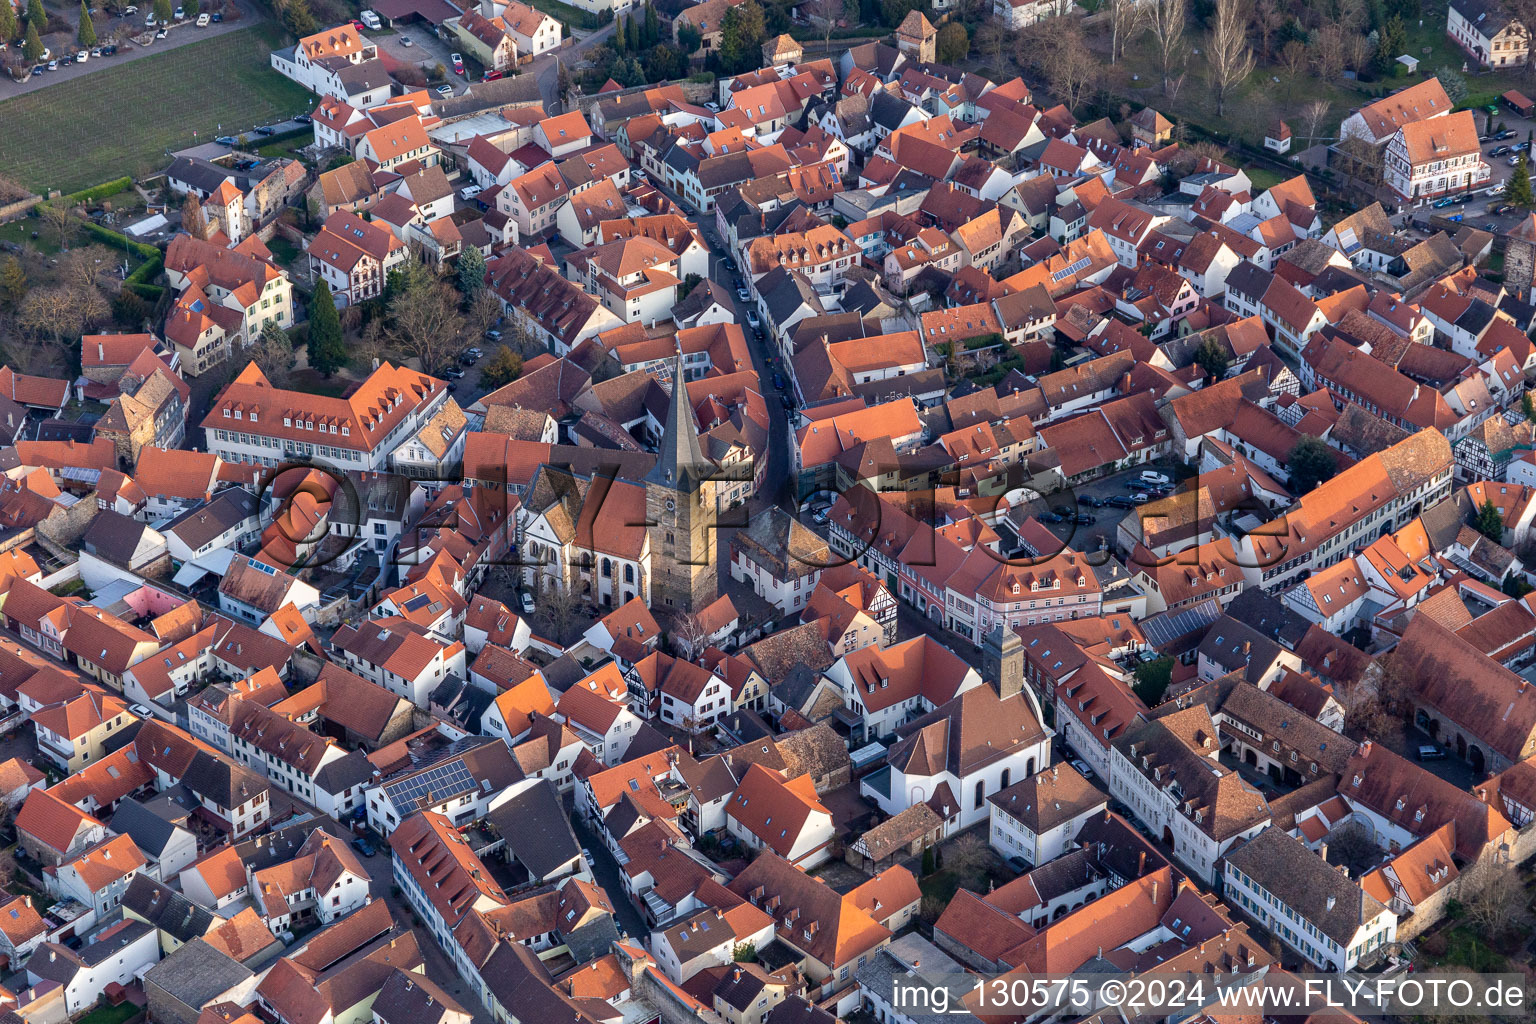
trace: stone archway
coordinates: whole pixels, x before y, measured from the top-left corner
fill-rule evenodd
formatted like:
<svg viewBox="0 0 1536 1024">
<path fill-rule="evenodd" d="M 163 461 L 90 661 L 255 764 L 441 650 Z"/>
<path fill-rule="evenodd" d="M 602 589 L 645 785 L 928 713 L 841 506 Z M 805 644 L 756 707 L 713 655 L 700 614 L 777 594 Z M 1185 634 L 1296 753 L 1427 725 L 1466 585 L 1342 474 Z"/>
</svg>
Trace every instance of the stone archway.
<svg viewBox="0 0 1536 1024">
<path fill-rule="evenodd" d="M 1478 776 L 1484 775 L 1486 769 L 1486 763 L 1485 756 L 1480 747 L 1474 744 L 1469 749 L 1469 762 L 1474 772 Z"/>
</svg>

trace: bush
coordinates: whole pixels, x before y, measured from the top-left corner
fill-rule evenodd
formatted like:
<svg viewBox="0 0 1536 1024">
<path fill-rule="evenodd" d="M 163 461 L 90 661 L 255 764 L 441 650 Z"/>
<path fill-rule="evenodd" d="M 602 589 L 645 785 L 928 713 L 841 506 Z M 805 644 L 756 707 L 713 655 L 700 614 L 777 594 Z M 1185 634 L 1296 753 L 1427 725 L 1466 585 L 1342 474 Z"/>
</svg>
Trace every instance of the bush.
<svg viewBox="0 0 1536 1024">
<path fill-rule="evenodd" d="M 706 71 L 700 71 L 689 76 L 688 81 L 699 84 L 706 84 L 711 83 L 717 80 L 717 75 Z"/>
<path fill-rule="evenodd" d="M 75 205 L 97 201 L 120 193 L 132 188 L 132 179 L 125 176 L 99 185 L 64 196 L 61 201 L 67 205 Z"/>
<path fill-rule="evenodd" d="M 165 293 L 165 289 L 159 286 L 143 284 L 128 284 L 125 288 L 146 301 L 152 304 L 158 303 Z"/>
<path fill-rule="evenodd" d="M 148 284 L 156 277 L 163 268 L 163 259 L 157 252 L 155 256 L 146 260 L 125 278 L 125 284 Z"/>
</svg>

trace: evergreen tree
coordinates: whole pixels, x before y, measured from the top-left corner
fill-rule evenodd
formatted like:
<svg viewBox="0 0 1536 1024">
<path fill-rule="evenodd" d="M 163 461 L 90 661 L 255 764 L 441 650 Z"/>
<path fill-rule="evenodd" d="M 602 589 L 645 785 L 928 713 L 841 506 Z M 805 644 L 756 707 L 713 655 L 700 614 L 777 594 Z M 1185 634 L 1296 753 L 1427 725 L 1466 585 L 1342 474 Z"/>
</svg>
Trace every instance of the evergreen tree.
<svg viewBox="0 0 1536 1024">
<path fill-rule="evenodd" d="M 25 272 L 19 260 L 14 256 L 7 256 L 0 264 L 0 304 L 15 309 L 25 295 L 28 286 Z"/>
<path fill-rule="evenodd" d="M 467 246 L 459 257 L 457 266 L 458 286 L 466 301 L 472 301 L 484 287 L 486 270 L 486 266 L 483 254 L 477 246 Z"/>
<path fill-rule="evenodd" d="M 640 37 L 640 27 L 637 18 L 632 15 L 627 19 L 626 30 L 626 47 L 631 52 L 637 51 L 641 48 Z"/>
<path fill-rule="evenodd" d="M 1508 182 L 1505 196 L 1508 202 L 1523 209 L 1529 209 L 1536 204 L 1536 200 L 1533 196 L 1529 170 L 1528 158 L 1522 154 Z"/>
<path fill-rule="evenodd" d="M 338 314 L 330 290 L 324 281 L 320 281 L 317 285 L 310 303 L 310 315 L 308 339 L 308 360 L 310 365 L 328 378 L 347 361 L 347 353 Z"/>
<path fill-rule="evenodd" d="M 40 60 L 44 51 L 36 26 L 29 23 L 23 48 L 24 56 L 29 60 L 35 62 Z"/>
<path fill-rule="evenodd" d="M 1406 28 L 1401 18 L 1394 16 L 1387 19 L 1381 29 L 1375 59 L 1377 74 L 1389 74 L 1395 66 L 1397 57 L 1407 52 L 1408 42 Z"/>
<path fill-rule="evenodd" d="M 660 34 L 658 17 L 653 5 L 647 4 L 646 9 L 644 28 L 644 45 L 648 47 L 657 45 L 660 40 Z"/>
<path fill-rule="evenodd" d="M 191 20 L 195 20 L 200 13 L 200 3 L 196 0 L 183 0 L 183 5 L 185 16 Z"/>
<path fill-rule="evenodd" d="M 158 24 L 162 26 L 169 24 L 173 16 L 173 6 L 171 0 L 155 0 L 154 6 L 153 10 Z"/>
<path fill-rule="evenodd" d="M 627 24 L 629 19 L 625 16 L 620 16 L 617 23 L 612 37 L 613 43 L 613 48 L 619 53 L 623 53 L 627 48 Z"/>
<path fill-rule="evenodd" d="M 18 34 L 18 25 L 15 12 L 9 3 L 0 3 L 0 42 L 8 43 L 14 40 Z"/>
<path fill-rule="evenodd" d="M 1293 447 L 1288 456 L 1287 465 L 1289 476 L 1289 486 L 1293 494 L 1302 495 L 1310 491 L 1320 483 L 1330 479 L 1337 471 L 1337 460 L 1331 448 L 1319 438 L 1308 435 L 1302 437 Z"/>
<path fill-rule="evenodd" d="M 26 17 L 26 22 L 40 34 L 45 27 L 47 15 L 41 0 L 29 0 Z"/>
<path fill-rule="evenodd" d="M 1504 527 L 1502 515 L 1491 499 L 1487 499 L 1479 508 L 1472 526 L 1479 532 L 1496 543 L 1502 543 Z"/>
<path fill-rule="evenodd" d="M 97 38 L 93 22 L 86 4 L 85 0 L 81 0 L 80 9 L 80 18 L 77 33 L 77 42 L 83 48 L 91 48 L 97 44 Z"/>
</svg>

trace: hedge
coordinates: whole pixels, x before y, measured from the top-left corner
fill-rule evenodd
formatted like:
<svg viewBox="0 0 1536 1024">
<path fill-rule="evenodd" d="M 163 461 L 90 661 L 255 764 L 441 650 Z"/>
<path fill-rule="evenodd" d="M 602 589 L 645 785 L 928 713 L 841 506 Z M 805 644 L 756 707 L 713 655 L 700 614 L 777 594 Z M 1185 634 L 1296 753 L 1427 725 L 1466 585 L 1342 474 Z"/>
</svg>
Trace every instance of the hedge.
<svg viewBox="0 0 1536 1024">
<path fill-rule="evenodd" d="M 125 286 L 149 284 L 160 272 L 163 268 L 163 259 L 157 251 L 154 257 L 148 258 L 125 278 Z"/>
<path fill-rule="evenodd" d="M 126 284 L 125 288 L 152 304 L 159 302 L 165 292 L 164 288 L 156 285 L 136 284 Z"/>
<path fill-rule="evenodd" d="M 122 246 L 145 260 L 152 260 L 160 258 L 161 254 L 157 247 L 134 241 L 123 234 L 110 230 L 92 222 L 84 222 L 81 226 L 86 233 L 112 246 Z"/>
<path fill-rule="evenodd" d="M 67 205 L 74 205 L 91 202 L 112 196 L 127 190 L 132 187 L 132 178 L 125 176 L 99 185 L 64 196 L 61 201 Z"/>
</svg>

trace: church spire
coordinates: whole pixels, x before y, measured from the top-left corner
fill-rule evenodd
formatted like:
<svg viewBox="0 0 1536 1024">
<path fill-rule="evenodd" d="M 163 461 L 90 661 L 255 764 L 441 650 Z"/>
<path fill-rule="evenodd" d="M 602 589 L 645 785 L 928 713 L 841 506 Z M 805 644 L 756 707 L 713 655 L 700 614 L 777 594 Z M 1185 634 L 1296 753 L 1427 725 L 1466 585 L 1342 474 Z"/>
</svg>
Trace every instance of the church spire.
<svg viewBox="0 0 1536 1024">
<path fill-rule="evenodd" d="M 644 482 L 684 492 L 696 490 L 707 474 L 707 465 L 700 445 L 695 418 L 687 397 L 681 352 L 673 369 L 673 385 L 657 460 Z"/>
</svg>

